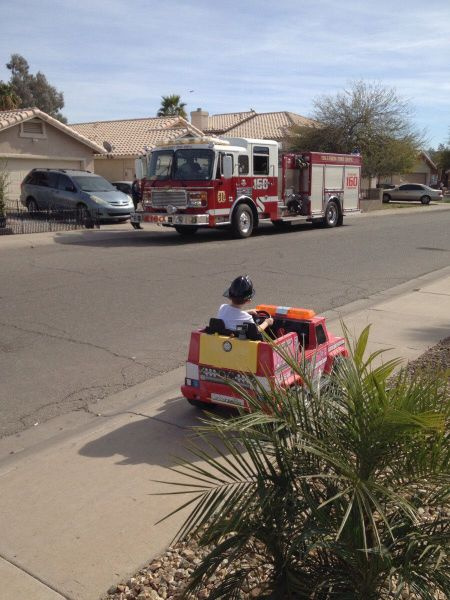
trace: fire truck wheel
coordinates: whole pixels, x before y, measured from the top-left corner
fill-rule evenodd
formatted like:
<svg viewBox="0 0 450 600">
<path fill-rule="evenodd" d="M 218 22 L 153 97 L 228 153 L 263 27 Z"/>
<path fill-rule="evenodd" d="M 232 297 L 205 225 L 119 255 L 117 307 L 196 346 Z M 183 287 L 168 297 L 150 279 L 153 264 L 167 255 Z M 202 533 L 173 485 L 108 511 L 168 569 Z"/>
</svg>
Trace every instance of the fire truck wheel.
<svg viewBox="0 0 450 600">
<path fill-rule="evenodd" d="M 195 234 L 198 228 L 197 226 L 184 225 L 182 226 L 175 226 L 175 229 L 180 235 L 185 236 L 190 236 Z"/>
<path fill-rule="evenodd" d="M 339 209 L 336 201 L 332 200 L 327 204 L 324 220 L 323 219 L 323 224 L 327 227 L 336 227 L 339 222 Z"/>
<path fill-rule="evenodd" d="M 251 209 L 247 204 L 242 204 L 238 206 L 233 215 L 231 228 L 234 237 L 239 238 L 245 238 L 249 237 L 252 233 L 253 229 L 253 214 Z"/>
</svg>

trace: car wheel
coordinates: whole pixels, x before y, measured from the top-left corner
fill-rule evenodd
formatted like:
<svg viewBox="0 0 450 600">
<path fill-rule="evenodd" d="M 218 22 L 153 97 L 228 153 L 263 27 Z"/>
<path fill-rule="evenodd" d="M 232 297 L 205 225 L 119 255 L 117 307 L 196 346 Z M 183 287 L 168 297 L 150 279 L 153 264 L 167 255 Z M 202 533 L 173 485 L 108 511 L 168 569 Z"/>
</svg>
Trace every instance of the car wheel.
<svg viewBox="0 0 450 600">
<path fill-rule="evenodd" d="M 232 229 L 232 233 L 235 238 L 245 238 L 249 237 L 252 233 L 253 229 L 253 214 L 251 209 L 247 204 L 242 204 L 238 206 L 233 215 L 231 229 Z"/>
<path fill-rule="evenodd" d="M 431 197 L 426 195 L 425 195 L 420 198 L 422 205 L 426 205 L 430 204 L 431 200 Z"/>
<path fill-rule="evenodd" d="M 190 236 L 195 234 L 198 228 L 197 226 L 191 226 L 187 225 L 185 226 L 181 226 L 177 225 L 176 227 L 175 225 L 175 229 L 180 235 L 185 236 Z"/>
<path fill-rule="evenodd" d="M 337 226 L 339 221 L 339 209 L 336 201 L 332 200 L 328 202 L 325 213 L 325 216 L 323 220 L 323 224 L 327 227 L 331 228 Z"/>
<path fill-rule="evenodd" d="M 31 198 L 27 199 L 26 205 L 29 212 L 37 212 L 39 209 L 37 203 L 34 198 Z"/>
<path fill-rule="evenodd" d="M 385 193 L 384 192 L 382 200 L 384 204 L 385 203 L 389 203 L 391 199 L 391 196 L 389 194 Z"/>
</svg>

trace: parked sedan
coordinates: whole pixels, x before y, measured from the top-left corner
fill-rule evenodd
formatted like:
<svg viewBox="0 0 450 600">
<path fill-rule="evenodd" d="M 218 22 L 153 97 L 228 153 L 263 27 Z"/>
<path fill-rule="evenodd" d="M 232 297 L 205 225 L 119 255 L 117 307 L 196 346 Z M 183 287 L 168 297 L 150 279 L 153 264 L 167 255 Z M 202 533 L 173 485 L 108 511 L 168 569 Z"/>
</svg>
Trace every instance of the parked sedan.
<svg viewBox="0 0 450 600">
<path fill-rule="evenodd" d="M 423 205 L 428 205 L 432 199 L 437 200 L 441 200 L 443 196 L 441 190 L 436 190 L 423 184 L 403 184 L 383 192 L 383 202 L 388 204 L 391 200 L 412 201 L 420 201 Z"/>
</svg>

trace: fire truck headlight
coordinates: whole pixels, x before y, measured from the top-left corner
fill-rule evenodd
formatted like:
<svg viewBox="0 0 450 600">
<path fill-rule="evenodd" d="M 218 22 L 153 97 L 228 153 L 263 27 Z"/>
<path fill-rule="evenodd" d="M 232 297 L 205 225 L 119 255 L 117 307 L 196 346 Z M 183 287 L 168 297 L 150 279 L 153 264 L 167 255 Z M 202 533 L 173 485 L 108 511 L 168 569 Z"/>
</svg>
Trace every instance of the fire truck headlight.
<svg viewBox="0 0 450 600">
<path fill-rule="evenodd" d="M 199 207 L 206 206 L 207 204 L 207 192 L 205 191 L 198 191 L 194 192 L 189 192 L 188 197 L 188 206 L 191 207 Z"/>
</svg>

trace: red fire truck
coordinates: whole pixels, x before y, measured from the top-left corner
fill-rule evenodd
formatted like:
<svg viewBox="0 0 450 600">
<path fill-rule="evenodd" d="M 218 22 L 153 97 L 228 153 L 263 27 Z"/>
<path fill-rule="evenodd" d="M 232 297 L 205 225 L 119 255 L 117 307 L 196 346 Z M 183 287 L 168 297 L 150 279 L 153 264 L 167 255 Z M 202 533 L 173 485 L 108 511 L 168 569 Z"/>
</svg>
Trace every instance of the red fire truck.
<svg viewBox="0 0 450 600">
<path fill-rule="evenodd" d="M 132 214 L 131 223 L 134 228 L 140 229 L 147 224 L 157 224 L 175 228 L 179 234 L 192 234 L 200 227 L 231 227 L 234 237 L 247 238 L 260 223 L 270 222 L 279 227 L 301 222 L 318 223 L 331 227 L 342 225 L 344 215 L 358 212 L 361 174 L 361 156 L 318 152 L 279 152 L 279 145 L 276 141 L 240 138 L 187 137 L 163 144 L 153 149 L 147 158 L 147 171 L 142 183 L 142 201 L 138 210 Z"/>
</svg>

